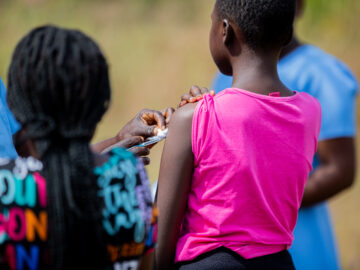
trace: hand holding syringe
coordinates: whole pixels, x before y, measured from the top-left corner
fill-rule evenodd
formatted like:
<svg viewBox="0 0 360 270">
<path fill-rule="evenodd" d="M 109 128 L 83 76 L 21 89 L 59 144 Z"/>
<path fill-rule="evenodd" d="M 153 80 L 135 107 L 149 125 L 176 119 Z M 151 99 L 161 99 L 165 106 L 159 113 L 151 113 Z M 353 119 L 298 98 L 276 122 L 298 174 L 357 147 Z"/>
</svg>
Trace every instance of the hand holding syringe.
<svg viewBox="0 0 360 270">
<path fill-rule="evenodd" d="M 156 136 L 150 137 L 144 142 L 138 145 L 132 147 L 127 149 L 129 150 L 135 147 L 147 147 L 155 144 L 165 139 L 167 135 L 168 131 L 167 127 L 165 130 L 158 130 L 158 132 Z"/>
</svg>

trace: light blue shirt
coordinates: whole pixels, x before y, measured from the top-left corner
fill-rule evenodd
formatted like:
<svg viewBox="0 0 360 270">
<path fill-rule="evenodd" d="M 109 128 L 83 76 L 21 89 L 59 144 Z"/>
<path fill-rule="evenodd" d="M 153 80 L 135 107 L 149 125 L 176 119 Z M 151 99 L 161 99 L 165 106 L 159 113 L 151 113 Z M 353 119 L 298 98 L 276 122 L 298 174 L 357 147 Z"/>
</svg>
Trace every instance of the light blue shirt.
<svg viewBox="0 0 360 270">
<path fill-rule="evenodd" d="M 322 123 L 319 140 L 325 140 L 343 137 L 354 137 L 356 132 L 356 97 L 358 89 L 358 85 L 354 76 L 351 72 L 342 62 L 318 48 L 311 45 L 305 45 L 298 48 L 280 60 L 278 66 L 278 70 L 280 78 L 287 87 L 294 90 L 307 92 L 318 99 L 322 108 Z M 302 209 L 299 213 L 298 221 L 294 233 L 295 240 L 290 250 L 295 266 L 297 270 L 317 270 L 321 269 L 332 270 L 336 270 L 341 269 L 336 242 L 333 231 L 330 214 L 326 203 L 321 203 L 312 207 Z M 232 83 L 232 78 L 219 73 L 215 79 L 213 87 L 216 92 L 231 87 Z M 313 165 L 314 169 L 321 164 L 315 155 Z"/>
<path fill-rule="evenodd" d="M 356 132 L 356 115 L 355 111 L 356 105 L 356 98 L 358 87 L 357 81 L 351 71 L 342 62 L 318 48 L 311 45 L 304 45 L 294 51 L 280 60 L 278 67 L 279 76 L 285 85 L 292 90 L 307 92 L 318 99 L 322 107 L 322 125 L 319 139 L 323 140 L 341 137 L 354 137 Z M 231 87 L 232 83 L 232 77 L 218 74 L 215 79 L 213 84 L 213 88 L 217 93 L 222 90 Z"/>
<path fill-rule="evenodd" d="M 0 157 L 16 158 L 17 154 L 13 144 L 12 135 L 16 133 L 20 129 L 20 125 L 15 119 L 8 107 L 6 101 L 6 89 L 0 77 Z"/>
</svg>

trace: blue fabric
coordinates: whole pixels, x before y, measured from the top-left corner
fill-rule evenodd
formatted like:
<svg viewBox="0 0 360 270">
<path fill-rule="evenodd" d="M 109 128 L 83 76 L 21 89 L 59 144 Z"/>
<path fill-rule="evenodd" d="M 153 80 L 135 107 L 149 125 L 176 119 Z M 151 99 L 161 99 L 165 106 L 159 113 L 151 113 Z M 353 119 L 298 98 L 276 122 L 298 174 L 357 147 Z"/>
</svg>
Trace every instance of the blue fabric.
<svg viewBox="0 0 360 270">
<path fill-rule="evenodd" d="M 305 45 L 300 47 L 280 60 L 278 66 L 279 76 L 286 86 L 293 90 L 302 91 L 309 93 L 318 99 L 322 107 L 322 125 L 319 139 L 324 140 L 342 137 L 354 137 L 356 132 L 356 96 L 358 88 L 357 82 L 354 76 L 346 66 L 334 57 L 328 54 L 316 47 L 311 45 Z M 313 207 L 302 209 L 299 213 L 298 222 L 294 232 L 295 240 L 290 250 L 297 270 L 302 270 L 322 269 L 333 270 L 341 269 L 332 223 L 328 208 L 326 203 L 322 203 Z M 217 93 L 222 90 L 231 87 L 232 83 L 232 78 L 221 74 L 217 74 L 213 84 L 213 88 Z M 321 164 L 315 155 L 313 165 L 314 169 Z"/>
<path fill-rule="evenodd" d="M 17 154 L 13 144 L 12 135 L 16 133 L 20 129 L 20 125 L 15 119 L 8 107 L 6 101 L 6 89 L 0 77 L 0 157 L 16 158 Z"/>
<path fill-rule="evenodd" d="M 356 96 L 358 87 L 356 79 L 349 69 L 341 62 L 334 57 L 314 46 L 306 45 L 299 48 L 282 59 L 278 66 L 279 74 L 282 81 L 290 88 L 294 90 L 305 91 L 318 99 L 322 107 L 322 126 L 319 139 L 323 140 L 341 137 L 353 137 L 356 132 L 356 116 L 355 112 L 356 104 Z"/>
</svg>

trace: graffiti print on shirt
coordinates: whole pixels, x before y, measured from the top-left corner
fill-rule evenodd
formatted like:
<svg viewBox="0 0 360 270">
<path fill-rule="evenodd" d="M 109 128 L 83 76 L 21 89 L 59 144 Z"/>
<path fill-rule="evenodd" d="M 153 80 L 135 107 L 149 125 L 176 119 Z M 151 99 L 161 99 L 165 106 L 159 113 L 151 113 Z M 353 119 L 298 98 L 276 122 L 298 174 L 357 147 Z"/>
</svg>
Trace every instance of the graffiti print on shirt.
<svg viewBox="0 0 360 270">
<path fill-rule="evenodd" d="M 6 162 L 3 159 L 0 169 L 0 269 L 40 269 L 43 263 L 49 261 L 44 250 L 48 235 L 48 220 L 46 190 L 46 182 L 39 172 L 42 168 L 41 162 L 33 158 L 19 158 L 15 160 Z"/>
<path fill-rule="evenodd" d="M 153 227 L 152 204 L 150 189 L 146 173 L 141 162 L 136 159 L 131 153 L 121 149 L 114 149 L 108 161 L 103 165 L 95 169 L 95 175 L 98 175 L 97 182 L 99 190 L 98 194 L 104 201 L 104 207 L 102 215 L 102 221 L 107 241 L 107 249 L 109 257 L 114 269 L 136 269 L 140 258 L 148 248 L 148 243 L 151 248 L 154 241 L 149 242 L 148 239 L 153 237 L 148 234 L 154 231 Z"/>
</svg>

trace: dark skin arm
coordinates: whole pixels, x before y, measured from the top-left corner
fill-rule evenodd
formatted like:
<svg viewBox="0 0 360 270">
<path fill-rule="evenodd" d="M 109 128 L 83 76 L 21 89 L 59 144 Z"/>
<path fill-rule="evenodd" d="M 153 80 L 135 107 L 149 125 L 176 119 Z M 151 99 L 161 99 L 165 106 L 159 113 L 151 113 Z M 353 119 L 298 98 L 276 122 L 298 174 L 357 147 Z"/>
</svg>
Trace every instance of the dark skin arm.
<svg viewBox="0 0 360 270">
<path fill-rule="evenodd" d="M 174 255 L 179 232 L 182 220 L 186 209 L 188 194 L 189 193 L 193 169 L 193 157 L 191 143 L 191 134 L 192 118 L 196 104 L 189 104 L 176 111 L 172 118 L 169 128 L 169 132 L 165 144 L 162 156 L 160 171 L 157 204 L 160 213 L 158 221 L 158 241 L 156 251 L 156 264 L 158 269 L 173 269 Z"/>
<path fill-rule="evenodd" d="M 319 141 L 317 153 L 321 163 L 309 178 L 306 185 L 302 203 L 302 207 L 307 207 L 327 200 L 338 194 L 344 190 L 352 186 L 354 182 L 356 170 L 356 159 L 354 138 L 335 138 L 335 139 Z M 180 107 L 188 103 L 195 103 L 201 99 L 204 94 L 209 93 L 213 94 L 206 87 L 200 88 L 198 86 L 194 86 L 190 89 L 189 94 L 182 95 L 181 100 Z"/>
<path fill-rule="evenodd" d="M 113 137 L 92 145 L 93 152 L 107 152 L 112 148 L 118 146 L 117 144 L 123 140 L 127 139 L 131 137 L 136 137 L 140 136 L 145 139 L 148 137 L 155 136 L 160 128 L 161 130 L 165 129 L 170 121 L 172 113 L 175 111 L 171 108 L 167 108 L 161 112 L 154 110 L 145 109 L 140 112 L 123 127 L 117 135 Z"/>
<path fill-rule="evenodd" d="M 169 123 L 174 110 L 173 108 L 166 108 L 161 112 L 154 110 L 145 109 L 140 112 L 123 127 L 117 135 L 113 137 L 92 145 L 92 150 L 97 153 L 105 153 L 116 147 L 130 148 L 143 142 L 147 138 L 156 135 L 159 129 L 163 130 L 167 127 Z M 149 148 L 143 147 L 135 147 L 130 150 L 137 156 L 147 156 L 150 152 Z M 142 157 L 145 165 L 149 164 L 150 159 L 146 157 Z"/>
<path fill-rule="evenodd" d="M 140 261 L 140 265 L 138 266 L 138 270 L 150 270 L 154 268 L 154 252 L 151 253 L 143 256 Z"/>
<path fill-rule="evenodd" d="M 140 112 L 123 127 L 117 135 L 113 137 L 92 145 L 91 147 L 94 152 L 100 154 L 106 153 L 116 147 L 128 148 L 132 147 L 131 152 L 137 156 L 142 157 L 144 164 L 147 165 L 150 163 L 150 159 L 146 156 L 150 154 L 150 147 L 133 147 L 134 146 L 142 143 L 147 138 L 156 135 L 158 130 L 162 130 L 166 128 L 169 123 L 174 110 L 173 108 L 166 108 L 161 112 L 153 110 L 145 109 Z M 13 141 L 18 154 L 23 157 L 29 156 L 29 151 L 28 147 L 23 140 L 24 136 L 24 132 L 20 130 L 20 131 L 13 135 Z"/>
<path fill-rule="evenodd" d="M 308 180 L 306 185 L 302 203 L 302 207 L 307 207 L 326 200 L 336 195 L 342 191 L 350 187 L 354 181 L 356 167 L 355 162 L 355 155 L 354 138 L 336 138 L 336 139 L 320 141 L 318 145 L 318 154 L 321 164 L 313 173 Z"/>
</svg>

